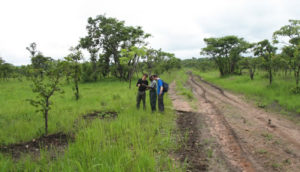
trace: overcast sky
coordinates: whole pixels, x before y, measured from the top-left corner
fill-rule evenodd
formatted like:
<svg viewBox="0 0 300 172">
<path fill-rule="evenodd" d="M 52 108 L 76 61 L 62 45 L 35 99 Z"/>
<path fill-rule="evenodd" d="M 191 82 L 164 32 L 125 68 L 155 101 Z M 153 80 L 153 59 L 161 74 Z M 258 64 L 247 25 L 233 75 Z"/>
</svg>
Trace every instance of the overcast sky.
<svg viewBox="0 0 300 172">
<path fill-rule="evenodd" d="M 176 56 L 183 59 L 194 57 L 199 57 L 200 50 L 204 45 L 203 38 L 208 37 L 217 37 L 227 35 L 236 35 L 243 37 L 247 40 L 252 42 L 264 39 L 271 39 L 272 33 L 283 25 L 288 24 L 288 19 L 300 19 L 300 0 L 146 0 L 34 0 L 1 0 L 0 5 L 0 57 L 3 57 L 7 62 L 19 65 L 30 63 L 29 53 L 24 49 L 32 42 L 36 42 L 40 51 L 45 55 L 57 59 L 63 57 L 69 53 L 69 47 L 77 45 L 79 38 L 86 35 L 86 26 L 88 17 L 94 17 L 100 14 L 105 14 L 109 17 L 114 17 L 125 21 L 127 25 L 142 26 L 145 31 L 154 35 L 149 40 L 151 47 L 158 49 L 161 48 L 165 51 L 175 53 Z"/>
</svg>

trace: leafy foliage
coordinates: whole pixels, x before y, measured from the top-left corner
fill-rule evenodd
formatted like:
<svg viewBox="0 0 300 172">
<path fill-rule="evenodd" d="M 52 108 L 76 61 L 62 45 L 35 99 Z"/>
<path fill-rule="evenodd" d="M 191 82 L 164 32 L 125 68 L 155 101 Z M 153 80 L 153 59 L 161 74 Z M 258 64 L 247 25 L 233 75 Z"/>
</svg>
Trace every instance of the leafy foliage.
<svg viewBox="0 0 300 172">
<path fill-rule="evenodd" d="M 109 73 L 111 69 L 116 70 L 112 72 L 116 77 L 125 79 L 128 75 L 128 71 L 124 71 L 123 66 L 120 61 L 121 53 L 121 49 L 128 49 L 135 46 L 145 45 L 146 44 L 144 40 L 151 35 L 145 33 L 140 26 L 136 27 L 130 26 L 125 26 L 125 21 L 120 21 L 114 18 L 108 17 L 104 15 L 99 15 L 94 18 L 89 17 L 87 28 L 88 32 L 88 36 L 80 39 L 80 43 L 78 47 L 80 47 L 89 51 L 91 57 L 90 58 L 92 64 L 92 68 L 94 81 L 96 81 L 98 77 L 98 72 L 97 57 L 99 57 L 100 66 L 102 67 L 101 73 L 105 78 Z"/>
<path fill-rule="evenodd" d="M 264 41 L 258 42 L 255 46 L 254 51 L 254 55 L 263 57 L 265 66 L 269 73 L 269 83 L 272 84 L 273 76 L 272 71 L 273 65 L 273 61 L 276 51 L 277 48 L 271 45 L 271 43 L 267 40 L 262 40 Z"/>
<path fill-rule="evenodd" d="M 36 98 L 34 99 L 28 99 L 31 105 L 35 106 L 36 107 L 38 112 L 42 112 L 45 122 L 45 135 L 49 134 L 48 133 L 48 113 L 51 108 L 52 101 L 51 103 L 50 98 L 55 94 L 53 93 L 58 92 L 62 93 L 63 92 L 61 88 L 60 87 L 60 78 L 62 77 L 63 71 L 61 64 L 58 60 L 54 62 L 48 62 L 50 67 L 45 72 L 45 76 L 41 77 L 42 76 L 35 76 L 31 78 L 33 83 L 32 87 L 32 91 L 37 94 Z M 32 72 L 33 72 L 37 71 L 34 68 Z"/>
<path fill-rule="evenodd" d="M 243 38 L 239 38 L 236 36 L 224 36 L 226 37 L 216 38 L 205 38 L 204 40 L 206 44 L 206 48 L 202 48 L 201 54 L 210 56 L 215 62 L 219 69 L 220 73 L 221 77 L 222 76 L 234 73 L 237 68 L 237 64 L 241 57 L 241 53 L 246 52 L 247 49 L 250 48 L 250 44 L 246 42 Z"/>
<path fill-rule="evenodd" d="M 81 51 L 77 49 L 71 48 L 72 53 L 68 55 L 65 59 L 68 63 L 67 64 L 68 66 L 66 67 L 70 69 L 70 74 L 73 79 L 75 94 L 74 92 L 76 100 L 80 99 L 79 98 L 79 83 L 81 75 L 81 67 L 79 63 L 79 61 L 83 59 L 83 56 Z"/>
<path fill-rule="evenodd" d="M 295 90 L 298 90 L 299 86 L 300 74 L 300 20 L 289 20 L 289 25 L 282 26 L 279 30 L 275 31 L 273 35 L 273 39 L 274 43 L 282 43 L 287 46 L 283 47 L 283 52 L 285 56 L 289 56 L 290 58 L 288 62 L 290 66 L 290 67 L 294 72 L 294 74 L 296 82 L 296 86 Z M 287 38 L 289 42 L 284 42 L 285 38 Z M 284 38 L 280 41 L 279 42 L 279 37 Z"/>
</svg>

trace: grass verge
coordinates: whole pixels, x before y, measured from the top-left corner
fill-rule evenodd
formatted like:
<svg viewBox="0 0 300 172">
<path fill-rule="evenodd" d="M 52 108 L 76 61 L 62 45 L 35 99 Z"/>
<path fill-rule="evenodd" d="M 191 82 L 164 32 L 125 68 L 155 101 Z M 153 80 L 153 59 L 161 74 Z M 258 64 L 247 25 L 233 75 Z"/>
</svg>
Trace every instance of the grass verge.
<svg viewBox="0 0 300 172">
<path fill-rule="evenodd" d="M 276 75 L 274 78 L 274 82 L 269 86 L 268 80 L 265 73 L 260 71 L 255 76 L 254 80 L 251 80 L 248 74 L 238 75 L 233 75 L 225 77 L 220 77 L 218 71 L 201 72 L 199 71 L 193 70 L 194 73 L 200 75 L 202 78 L 223 88 L 234 92 L 243 94 L 247 97 L 251 99 L 256 101 L 258 106 L 263 107 L 267 107 L 274 110 L 279 111 L 284 114 L 288 114 L 287 110 L 289 111 L 297 113 L 291 116 L 299 116 L 300 112 L 300 96 L 296 94 L 291 93 L 291 88 L 295 87 L 295 82 L 293 76 Z"/>
<path fill-rule="evenodd" d="M 147 107 L 146 111 L 136 109 L 135 105 L 137 88 L 128 89 L 128 83 L 119 81 L 112 79 L 108 79 L 95 83 L 88 83 L 80 84 L 80 93 L 81 97 L 79 101 L 75 101 L 73 95 L 71 85 L 64 85 L 65 94 L 56 94 L 53 98 L 53 106 L 49 113 L 49 133 L 54 133 L 60 131 L 67 133 L 75 133 L 75 142 L 69 144 L 63 154 L 58 155 L 54 158 L 46 151 L 42 151 L 40 157 L 36 158 L 25 154 L 17 161 L 6 155 L 0 153 L 0 171 L 148 171 L 181 171 L 180 167 L 177 167 L 175 162 L 169 156 L 169 152 L 177 148 L 175 131 L 175 120 L 176 116 L 172 109 L 171 100 L 165 95 L 165 108 L 166 110 L 164 114 L 150 112 L 149 97 L 148 92 L 146 99 Z M 0 83 L 0 102 L 1 106 L 0 111 L 0 144 L 3 145 L 31 140 L 40 136 L 43 132 L 43 116 L 38 112 L 24 100 L 35 96 L 31 91 L 30 83 L 27 81 L 20 82 L 15 80 Z M 87 125 L 83 125 L 78 129 L 74 128 L 74 122 L 82 117 L 80 116 L 96 110 L 105 111 L 114 111 L 118 112 L 118 117 L 113 120 L 106 120 L 96 119 Z M 166 78 L 166 82 L 171 82 L 173 76 L 165 77 L 167 74 L 161 78 Z M 83 119 L 79 123 L 86 123 Z"/>
</svg>

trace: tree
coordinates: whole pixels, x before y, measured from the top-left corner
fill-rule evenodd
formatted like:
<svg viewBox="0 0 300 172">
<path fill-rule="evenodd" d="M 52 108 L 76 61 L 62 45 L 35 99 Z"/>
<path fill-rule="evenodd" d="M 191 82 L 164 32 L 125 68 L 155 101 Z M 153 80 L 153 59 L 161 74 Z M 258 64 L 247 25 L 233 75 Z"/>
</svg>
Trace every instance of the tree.
<svg viewBox="0 0 300 172">
<path fill-rule="evenodd" d="M 1 56 L 0 59 L 0 64 L 1 66 L 4 62 L 5 64 L 5 62 Z"/>
<path fill-rule="evenodd" d="M 46 72 L 49 68 L 50 67 L 49 64 L 52 64 L 48 62 L 52 61 L 54 60 L 50 57 L 45 57 L 42 53 L 38 53 L 37 55 L 31 58 L 31 63 L 33 68 L 36 69 L 37 73 L 39 73 L 42 78 L 45 72 L 46 74 Z"/>
<path fill-rule="evenodd" d="M 170 57 L 165 61 L 164 65 L 164 69 L 168 72 L 172 69 L 176 69 L 174 68 L 180 69 L 181 67 L 181 60 L 175 57 L 175 55 L 170 53 L 168 57 Z"/>
<path fill-rule="evenodd" d="M 9 76 L 10 78 L 12 74 L 14 71 L 14 66 L 12 64 L 4 62 L 6 61 L 4 60 L 0 57 L 0 78 L 1 78 L 5 80 L 9 78 Z"/>
<path fill-rule="evenodd" d="M 215 63 L 214 63 L 213 59 L 209 58 L 197 58 L 193 57 L 192 59 L 188 59 L 182 60 L 182 66 L 186 67 L 191 68 L 191 67 L 196 68 L 204 72 L 209 70 L 216 69 Z"/>
<path fill-rule="evenodd" d="M 145 33 L 140 26 L 136 27 L 126 26 L 124 21 L 120 21 L 114 18 L 108 17 L 104 15 L 99 15 L 94 18 L 89 17 L 87 26 L 88 34 L 86 37 L 80 39 L 79 47 L 86 49 L 90 52 L 93 71 L 93 73 L 97 73 L 99 71 L 96 62 L 97 61 L 96 57 L 100 57 L 99 59 L 100 65 L 103 69 L 101 71 L 104 77 L 109 74 L 110 68 L 115 68 L 114 74 L 118 77 L 124 79 L 129 75 L 123 69 L 123 65 L 120 64 L 121 49 L 128 49 L 131 47 L 136 46 L 140 47 L 147 44 L 143 41 L 151 35 Z M 97 80 L 97 75 L 95 75 L 94 80 Z"/>
<path fill-rule="evenodd" d="M 30 55 L 31 60 L 31 64 L 34 69 L 35 69 L 36 73 L 33 74 L 35 75 L 36 77 L 38 73 L 41 76 L 39 77 L 43 77 L 44 74 L 49 67 L 49 65 L 51 63 L 47 63 L 54 60 L 50 57 L 45 57 L 42 53 L 37 51 L 37 44 L 33 42 L 34 43 L 31 43 L 29 47 L 26 47 L 26 48 L 29 52 L 31 56 Z"/>
<path fill-rule="evenodd" d="M 273 60 L 273 68 L 274 74 L 278 73 L 280 71 L 284 71 L 284 72 L 286 76 L 287 70 L 289 67 L 289 66 L 288 62 L 283 53 L 279 54 L 275 55 L 275 56 Z"/>
<path fill-rule="evenodd" d="M 51 108 L 52 103 L 49 99 L 55 94 L 53 93 L 58 92 L 62 93 L 63 92 L 61 88 L 60 87 L 60 79 L 62 76 L 63 70 L 60 65 L 61 64 L 57 61 L 50 61 L 46 63 L 48 63 L 50 67 L 46 72 L 44 77 L 36 76 L 38 77 L 32 77 L 31 79 L 33 83 L 32 87 L 32 91 L 35 93 L 39 93 L 38 94 L 35 99 L 28 99 L 31 105 L 32 105 L 38 108 L 36 112 L 42 112 L 44 117 L 45 125 L 45 135 L 49 134 L 48 133 L 48 115 L 49 111 Z"/>
<path fill-rule="evenodd" d="M 294 53 L 294 60 L 293 65 L 294 63 L 293 67 L 294 65 L 294 75 L 296 79 L 296 87 L 297 88 L 293 89 L 295 93 L 300 93 L 299 81 L 300 75 L 300 44 L 298 44 Z"/>
<path fill-rule="evenodd" d="M 207 45 L 206 47 L 202 49 L 201 54 L 210 56 L 215 62 L 219 69 L 221 77 L 222 76 L 234 73 L 236 69 L 237 64 L 241 57 L 240 56 L 241 53 L 246 52 L 247 49 L 250 48 L 250 44 L 246 42 L 243 38 L 239 38 L 235 36 L 224 36 L 226 37 L 216 38 L 205 38 L 204 40 Z"/>
<path fill-rule="evenodd" d="M 271 45 L 271 44 L 268 40 L 264 40 L 262 41 L 257 43 L 254 48 L 254 55 L 256 56 L 260 56 L 264 58 L 265 65 L 269 75 L 269 82 L 271 86 L 273 79 L 272 71 L 273 65 L 273 59 L 275 55 L 276 51 L 277 48 Z"/>
<path fill-rule="evenodd" d="M 291 46 L 284 46 L 282 49 L 281 55 L 284 60 L 285 58 L 285 60 L 287 64 L 287 66 L 285 68 L 285 76 L 286 74 L 289 69 L 290 74 L 292 72 L 293 64 L 294 48 Z"/>
<path fill-rule="evenodd" d="M 300 93 L 299 83 L 300 75 L 300 26 L 300 20 L 289 20 L 289 25 L 282 26 L 281 28 L 273 33 L 273 39 L 274 43 L 281 43 L 285 45 L 287 45 L 283 48 L 283 52 L 287 55 L 291 57 L 292 57 L 289 62 L 291 66 L 292 70 L 293 69 L 296 82 L 296 86 L 295 90 L 299 90 Z M 287 37 L 288 41 L 289 42 L 284 41 Z M 284 39 L 279 40 L 279 37 L 281 37 Z"/>
<path fill-rule="evenodd" d="M 157 56 L 157 50 L 150 48 L 152 49 L 148 49 L 146 53 L 146 59 L 144 63 L 140 63 L 140 66 L 142 67 L 139 68 L 143 69 L 143 66 L 141 66 L 143 64 L 145 64 L 145 69 L 149 75 L 150 77 L 153 71 L 153 69 L 155 65 L 155 59 Z"/>
<path fill-rule="evenodd" d="M 255 73 L 258 65 L 259 63 L 259 58 L 245 57 L 246 58 L 242 58 L 239 62 L 240 67 L 241 65 L 241 69 L 248 69 L 249 71 L 249 75 L 251 80 L 255 79 L 254 78 Z"/>
<path fill-rule="evenodd" d="M 122 49 L 121 52 L 122 57 L 120 59 L 120 64 L 124 66 L 126 66 L 126 68 L 128 71 L 129 88 L 131 88 L 131 83 L 132 77 L 136 69 L 137 64 L 138 64 L 140 59 L 143 58 L 144 60 L 146 53 L 146 47 L 138 48 L 134 46 L 132 48 L 131 46 L 129 50 L 125 49 Z"/>
<path fill-rule="evenodd" d="M 31 57 L 35 57 L 35 56 L 37 53 L 38 52 L 36 46 L 37 48 L 37 44 L 34 42 L 30 44 L 29 47 L 26 47 L 26 51 L 27 50 L 30 52 L 31 56 Z"/>
<path fill-rule="evenodd" d="M 80 60 L 83 59 L 83 56 L 81 51 L 77 49 L 71 48 L 72 53 L 65 57 L 65 60 L 69 62 L 69 66 L 71 70 L 71 76 L 73 79 L 74 84 L 75 96 L 76 100 L 80 99 L 79 98 L 79 84 L 81 72 L 81 67 L 79 63 Z"/>
</svg>

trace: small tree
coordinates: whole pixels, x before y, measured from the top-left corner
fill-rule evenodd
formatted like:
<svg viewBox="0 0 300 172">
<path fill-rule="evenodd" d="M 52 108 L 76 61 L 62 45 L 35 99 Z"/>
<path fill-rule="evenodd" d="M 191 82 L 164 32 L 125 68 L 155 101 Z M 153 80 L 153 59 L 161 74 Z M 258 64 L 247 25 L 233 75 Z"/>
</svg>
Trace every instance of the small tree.
<svg viewBox="0 0 300 172">
<path fill-rule="evenodd" d="M 300 43 L 296 48 L 295 52 L 294 53 L 294 75 L 296 79 L 296 86 L 293 90 L 293 92 L 298 93 L 300 93 L 299 81 L 300 77 Z"/>
<path fill-rule="evenodd" d="M 131 81 L 134 73 L 136 69 L 136 67 L 139 62 L 140 58 L 145 58 L 146 53 L 146 49 L 145 47 L 139 48 L 132 46 L 129 51 L 126 49 L 122 49 L 121 52 L 122 57 L 120 59 L 120 63 L 124 68 L 128 70 L 129 88 L 131 88 Z"/>
<path fill-rule="evenodd" d="M 48 133 L 48 113 L 51 108 L 52 101 L 51 103 L 50 98 L 55 94 L 53 93 L 58 92 L 62 93 L 63 92 L 61 88 L 60 87 L 60 79 L 62 76 L 62 69 L 59 62 L 47 62 L 50 67 L 46 72 L 46 73 L 44 77 L 33 77 L 31 78 L 33 83 L 32 87 L 32 91 L 35 93 L 39 93 L 38 94 L 35 100 L 31 99 L 27 100 L 34 106 L 37 107 L 37 112 L 42 112 L 44 117 L 45 125 L 45 135 L 49 134 Z M 35 71 L 34 69 L 33 72 Z"/>
<path fill-rule="evenodd" d="M 32 67 L 35 69 L 35 73 L 32 75 L 38 76 L 36 75 L 40 75 L 40 77 L 44 77 L 43 76 L 49 66 L 47 65 L 51 64 L 47 62 L 53 61 L 53 59 L 49 57 L 45 57 L 41 52 L 37 51 L 37 44 L 33 42 L 34 43 L 31 43 L 29 47 L 26 47 L 30 54 L 31 62 Z"/>
<path fill-rule="evenodd" d="M 239 66 L 240 64 L 241 69 L 248 69 L 249 71 L 249 75 L 251 80 L 255 79 L 254 78 L 254 74 L 255 76 L 256 69 L 259 63 L 259 58 L 258 58 L 244 57 L 246 58 L 242 58 L 239 62 Z"/>
<path fill-rule="evenodd" d="M 299 90 L 295 92 L 300 92 L 299 81 L 300 79 L 300 20 L 289 20 L 289 25 L 282 26 L 281 28 L 273 33 L 273 39 L 274 43 L 282 43 L 287 46 L 284 47 L 283 52 L 287 54 L 291 57 L 290 62 L 291 69 L 294 71 L 294 74 L 296 82 L 296 86 L 295 90 Z M 289 42 L 284 41 L 285 39 L 280 40 L 279 42 L 279 37 L 287 38 Z"/>
<path fill-rule="evenodd" d="M 31 59 L 33 56 L 34 58 L 37 53 L 38 52 L 36 46 L 37 48 L 37 44 L 34 42 L 30 44 L 29 47 L 26 47 L 26 51 L 27 49 L 31 55 Z"/>
<path fill-rule="evenodd" d="M 275 55 L 276 51 L 277 48 L 271 45 L 271 44 L 268 40 L 264 40 L 260 42 L 258 42 L 255 46 L 254 51 L 254 55 L 263 57 L 265 61 L 265 65 L 269 75 L 269 82 L 271 86 L 273 79 L 272 67 L 273 69 L 273 59 Z"/>
<path fill-rule="evenodd" d="M 215 62 L 219 69 L 220 73 L 221 77 L 222 76 L 234 73 L 236 69 L 238 61 L 241 59 L 240 54 L 245 52 L 251 47 L 249 43 L 246 42 L 243 38 L 239 38 L 235 36 L 224 36 L 226 37 L 214 38 L 205 38 L 204 40 L 206 44 L 207 44 L 205 48 L 202 48 L 201 54 L 210 56 Z"/>
<path fill-rule="evenodd" d="M 83 56 L 81 51 L 77 49 L 71 48 L 72 53 L 70 54 L 66 57 L 64 58 L 69 62 L 69 66 L 71 70 L 71 76 L 73 79 L 74 84 L 75 96 L 76 100 L 80 99 L 79 98 L 79 84 L 81 73 L 81 67 L 79 62 L 82 58 L 83 60 Z"/>
</svg>

